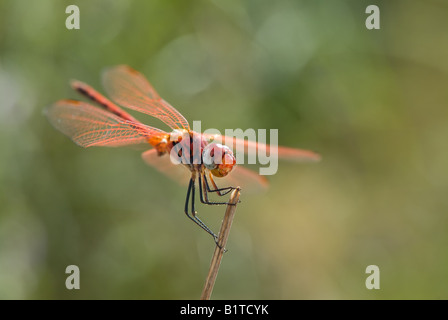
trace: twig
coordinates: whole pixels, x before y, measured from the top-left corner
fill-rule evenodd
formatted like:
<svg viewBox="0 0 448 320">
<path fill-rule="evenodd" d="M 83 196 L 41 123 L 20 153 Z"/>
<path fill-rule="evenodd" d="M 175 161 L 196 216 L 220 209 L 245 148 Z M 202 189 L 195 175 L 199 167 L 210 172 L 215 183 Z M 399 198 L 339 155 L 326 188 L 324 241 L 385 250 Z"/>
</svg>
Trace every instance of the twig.
<svg viewBox="0 0 448 320">
<path fill-rule="evenodd" d="M 236 188 L 232 193 L 230 197 L 229 204 L 227 205 L 225 215 L 221 227 L 219 234 L 217 245 L 214 252 L 211 262 L 209 272 L 207 276 L 203 291 L 201 295 L 201 300 L 209 300 L 214 286 L 219 269 L 222 257 L 226 249 L 225 248 L 228 238 L 235 213 L 237 204 L 239 200 L 240 194 L 240 189 Z"/>
</svg>

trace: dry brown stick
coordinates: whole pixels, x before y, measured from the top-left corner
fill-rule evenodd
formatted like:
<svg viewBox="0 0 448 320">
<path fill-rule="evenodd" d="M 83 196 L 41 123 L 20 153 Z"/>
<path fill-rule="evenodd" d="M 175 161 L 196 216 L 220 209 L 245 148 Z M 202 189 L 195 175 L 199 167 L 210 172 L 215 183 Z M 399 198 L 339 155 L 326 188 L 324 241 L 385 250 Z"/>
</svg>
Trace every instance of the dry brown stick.
<svg viewBox="0 0 448 320">
<path fill-rule="evenodd" d="M 240 189 L 236 188 L 232 193 L 230 197 L 229 204 L 227 205 L 225 214 L 218 237 L 218 241 L 211 261 L 209 272 L 207 276 L 205 284 L 201 296 L 200 300 L 209 300 L 214 286 L 219 269 L 223 254 L 224 254 L 226 245 L 235 213 L 237 204 L 239 200 L 240 194 Z"/>
</svg>

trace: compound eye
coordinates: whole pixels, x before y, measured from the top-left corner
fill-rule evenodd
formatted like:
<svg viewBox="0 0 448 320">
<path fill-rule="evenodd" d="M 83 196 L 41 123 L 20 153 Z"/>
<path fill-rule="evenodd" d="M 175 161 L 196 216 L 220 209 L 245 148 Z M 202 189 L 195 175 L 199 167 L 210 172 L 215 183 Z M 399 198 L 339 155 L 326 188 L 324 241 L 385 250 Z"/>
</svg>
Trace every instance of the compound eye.
<svg viewBox="0 0 448 320">
<path fill-rule="evenodd" d="M 211 143 L 204 148 L 203 155 L 203 162 L 205 167 L 210 170 L 213 175 L 217 177 L 223 177 L 230 173 L 236 163 L 236 160 L 231 149 L 227 146 L 216 143 Z"/>
<path fill-rule="evenodd" d="M 225 152 L 222 157 L 222 161 L 215 170 L 212 171 L 212 175 L 213 174 L 218 177 L 224 177 L 228 175 L 233 169 L 236 164 L 236 160 L 234 156 L 232 151 L 227 147 L 224 148 L 226 148 Z"/>
</svg>

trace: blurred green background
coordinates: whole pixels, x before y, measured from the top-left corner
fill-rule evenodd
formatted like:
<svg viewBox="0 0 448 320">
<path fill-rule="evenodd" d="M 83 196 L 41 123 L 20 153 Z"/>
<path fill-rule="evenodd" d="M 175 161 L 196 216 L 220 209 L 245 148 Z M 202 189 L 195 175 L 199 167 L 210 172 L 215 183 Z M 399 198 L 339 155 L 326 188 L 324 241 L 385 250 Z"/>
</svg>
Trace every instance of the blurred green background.
<svg viewBox="0 0 448 320">
<path fill-rule="evenodd" d="M 49 124 L 41 110 L 60 98 L 79 98 L 69 87 L 70 78 L 87 82 L 103 93 L 99 76 L 105 67 L 126 63 L 146 75 L 159 93 L 191 121 L 202 120 L 202 128 L 279 128 L 279 144 L 315 150 L 324 156 L 319 164 L 280 163 L 278 174 L 270 177 L 270 189 L 264 194 L 242 194 L 212 299 L 448 299 L 448 259 L 448 138 L 448 2 L 440 0 L 424 1 L 285 1 L 215 1 L 112 1 L 0 0 L 0 299 L 196 299 L 200 296 L 214 247 L 212 239 L 184 216 L 183 209 L 186 190 L 142 162 L 139 150 L 124 148 L 79 148 Z M 200 217 L 217 230 L 225 208 L 198 206 Z M 67 30 L 65 7 L 76 3 L 81 11 L 81 30 Z M 381 30 L 367 30 L 365 8 L 374 3 L 381 9 Z M 73 263 L 81 270 L 81 290 L 67 290 L 65 268 Z M 366 266 L 378 265 L 381 272 L 381 290 L 366 290 Z M 167 129 L 159 120 L 141 117 L 144 122 Z"/>
</svg>

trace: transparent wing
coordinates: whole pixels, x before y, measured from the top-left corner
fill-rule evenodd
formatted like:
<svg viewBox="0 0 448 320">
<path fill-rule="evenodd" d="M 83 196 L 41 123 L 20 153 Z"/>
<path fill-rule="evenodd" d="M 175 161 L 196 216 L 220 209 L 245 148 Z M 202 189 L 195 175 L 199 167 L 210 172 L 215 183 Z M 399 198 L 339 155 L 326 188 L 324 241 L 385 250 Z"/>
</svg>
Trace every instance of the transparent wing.
<svg viewBox="0 0 448 320">
<path fill-rule="evenodd" d="M 164 131 L 136 122 L 125 120 L 107 111 L 84 102 L 73 100 L 60 100 L 46 109 L 46 116 L 54 127 L 72 139 L 77 144 L 82 147 L 99 146 L 107 146 L 114 147 L 147 142 L 153 135 L 167 135 Z"/>
<path fill-rule="evenodd" d="M 159 156 L 156 149 L 151 149 L 144 152 L 142 155 L 143 160 L 149 165 L 155 168 L 160 172 L 164 174 L 181 185 L 188 185 L 191 174 L 189 170 L 182 165 L 176 165 L 172 163 L 168 154 L 163 155 Z"/>
<path fill-rule="evenodd" d="M 190 127 L 186 119 L 173 107 L 161 98 L 142 74 L 135 70 L 125 65 L 119 66 L 107 69 L 103 74 L 103 84 L 108 94 L 114 101 L 122 106 L 150 115 L 159 119 L 173 129 L 183 128 L 190 131 Z"/>
<path fill-rule="evenodd" d="M 256 193 L 266 191 L 269 185 L 269 183 L 265 176 L 260 175 L 256 172 L 242 166 L 236 165 L 230 173 L 226 177 L 220 178 L 213 177 L 215 182 L 221 187 L 231 186 L 236 187 L 241 187 L 243 193 Z"/>
<path fill-rule="evenodd" d="M 80 81 L 76 80 L 72 80 L 71 83 L 72 88 L 99 105 L 106 110 L 126 120 L 137 122 L 140 122 L 128 113 L 123 110 L 104 96 L 89 85 Z"/>
<path fill-rule="evenodd" d="M 271 150 L 271 146 L 266 144 L 256 142 L 237 138 L 224 136 L 203 134 L 207 140 L 216 140 L 221 141 L 218 143 L 224 144 L 230 147 L 235 153 L 239 151 L 243 152 L 247 154 L 257 155 L 259 152 L 264 155 L 270 155 Z M 312 151 L 281 146 L 278 146 L 278 158 L 291 161 L 320 161 L 320 155 Z"/>
<path fill-rule="evenodd" d="M 219 187 L 237 186 L 241 187 L 244 192 L 248 191 L 252 193 L 266 190 L 268 186 L 268 180 L 263 176 L 261 176 L 256 172 L 240 166 L 236 166 L 228 176 L 221 178 L 213 177 L 214 181 L 218 184 Z M 181 185 L 188 185 L 191 174 L 189 170 L 182 165 L 176 165 L 171 162 L 168 153 L 160 157 L 155 149 L 151 149 L 141 154 L 145 162 Z"/>
</svg>

